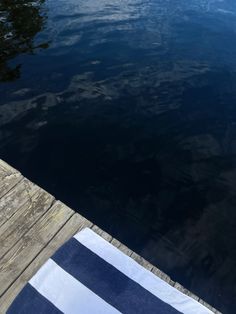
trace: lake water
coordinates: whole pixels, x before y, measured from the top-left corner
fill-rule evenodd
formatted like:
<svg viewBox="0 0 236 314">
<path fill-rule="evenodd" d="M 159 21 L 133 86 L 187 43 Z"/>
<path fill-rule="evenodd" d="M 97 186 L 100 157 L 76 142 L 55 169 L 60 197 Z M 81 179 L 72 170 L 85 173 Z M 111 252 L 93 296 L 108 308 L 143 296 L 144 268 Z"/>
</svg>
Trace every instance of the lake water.
<svg viewBox="0 0 236 314">
<path fill-rule="evenodd" d="M 225 313 L 236 313 L 236 72 L 236 0 L 228 0 L 37 0 L 1 0 L 0 8 L 0 157 L 20 170 L 28 177 L 91 220 L 146 258 L 196 294 Z"/>
</svg>

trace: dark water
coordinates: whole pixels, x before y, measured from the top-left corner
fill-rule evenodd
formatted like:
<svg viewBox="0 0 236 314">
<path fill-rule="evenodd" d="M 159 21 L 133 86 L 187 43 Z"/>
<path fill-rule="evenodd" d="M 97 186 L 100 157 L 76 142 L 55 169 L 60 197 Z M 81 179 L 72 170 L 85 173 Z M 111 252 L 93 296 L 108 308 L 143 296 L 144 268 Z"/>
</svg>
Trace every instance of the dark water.
<svg viewBox="0 0 236 314">
<path fill-rule="evenodd" d="M 235 0 L 57 0 L 0 0 L 0 157 L 18 168 L 27 176 L 90 219 L 155 264 L 185 286 L 225 313 L 236 313 L 236 85 L 236 4 Z"/>
</svg>

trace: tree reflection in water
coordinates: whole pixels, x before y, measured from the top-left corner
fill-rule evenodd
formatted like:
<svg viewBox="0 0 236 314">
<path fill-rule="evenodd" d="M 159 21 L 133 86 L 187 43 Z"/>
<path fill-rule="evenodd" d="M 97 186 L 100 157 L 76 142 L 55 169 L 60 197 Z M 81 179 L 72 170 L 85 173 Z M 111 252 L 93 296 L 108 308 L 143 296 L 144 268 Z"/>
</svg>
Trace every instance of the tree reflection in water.
<svg viewBox="0 0 236 314">
<path fill-rule="evenodd" d="M 45 0 L 36 0 L 32 1 L 28 0 L 1 0 L 0 5 L 0 77 L 0 81 L 12 81 L 20 77 L 20 71 L 21 65 L 10 65 L 10 60 L 22 53 L 34 53 L 37 48 L 48 48 L 48 42 L 46 43 L 35 44 L 34 41 L 36 34 L 41 31 L 45 23 L 46 17 L 43 7 Z"/>
</svg>

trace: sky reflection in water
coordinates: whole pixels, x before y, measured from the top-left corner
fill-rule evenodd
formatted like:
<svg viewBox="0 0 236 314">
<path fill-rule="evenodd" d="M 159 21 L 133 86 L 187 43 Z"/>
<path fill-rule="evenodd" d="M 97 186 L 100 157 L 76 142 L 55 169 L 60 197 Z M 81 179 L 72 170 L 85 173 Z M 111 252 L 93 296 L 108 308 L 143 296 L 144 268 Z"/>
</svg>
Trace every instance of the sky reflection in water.
<svg viewBox="0 0 236 314">
<path fill-rule="evenodd" d="M 139 0 L 101 1 L 49 0 L 45 1 L 18 1 L 17 12 L 10 1 L 2 1 L 0 8 L 0 94 L 0 143 L 1 157 L 19 169 L 27 176 L 125 243 L 194 292 L 225 313 L 235 313 L 236 307 L 235 273 L 236 253 L 236 156 L 236 1 L 185 0 L 171 1 L 155 0 L 143 1 Z"/>
</svg>

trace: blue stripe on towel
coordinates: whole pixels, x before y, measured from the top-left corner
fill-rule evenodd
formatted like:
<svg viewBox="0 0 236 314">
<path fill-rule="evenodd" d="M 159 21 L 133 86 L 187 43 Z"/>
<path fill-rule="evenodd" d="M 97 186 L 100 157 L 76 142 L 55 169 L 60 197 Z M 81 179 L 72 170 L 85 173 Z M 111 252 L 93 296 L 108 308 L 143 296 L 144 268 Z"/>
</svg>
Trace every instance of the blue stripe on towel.
<svg viewBox="0 0 236 314">
<path fill-rule="evenodd" d="M 76 240 L 72 238 L 60 249 L 54 254 L 52 258 L 57 264 L 91 290 L 122 313 L 133 314 L 145 313 L 172 314 L 181 313 L 152 294 L 137 283 L 132 280 L 84 246 Z"/>
<path fill-rule="evenodd" d="M 10 307 L 7 312 L 7 314 L 59 314 L 63 313 L 59 310 L 50 302 L 39 293 L 29 284 L 28 283 L 16 298 L 13 303 Z"/>
</svg>

